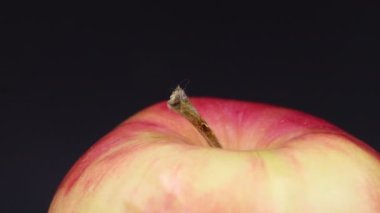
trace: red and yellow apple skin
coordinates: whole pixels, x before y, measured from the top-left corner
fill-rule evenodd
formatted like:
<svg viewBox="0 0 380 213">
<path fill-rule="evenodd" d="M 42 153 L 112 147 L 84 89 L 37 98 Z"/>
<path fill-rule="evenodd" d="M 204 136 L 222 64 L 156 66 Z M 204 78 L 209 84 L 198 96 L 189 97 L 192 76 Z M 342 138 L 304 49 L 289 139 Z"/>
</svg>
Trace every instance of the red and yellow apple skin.
<svg viewBox="0 0 380 213">
<path fill-rule="evenodd" d="M 362 142 L 321 119 L 296 111 L 268 105 L 229 100 L 206 98 L 191 98 L 192 102 L 217 136 L 224 149 L 209 148 L 206 144 L 205 140 L 189 122 L 179 115 L 167 108 L 166 103 L 156 104 L 136 114 L 124 122 L 90 148 L 71 169 L 59 187 L 49 208 L 49 213 L 68 212 L 110 213 L 133 212 L 328 212 L 380 212 L 380 159 L 378 153 Z"/>
</svg>

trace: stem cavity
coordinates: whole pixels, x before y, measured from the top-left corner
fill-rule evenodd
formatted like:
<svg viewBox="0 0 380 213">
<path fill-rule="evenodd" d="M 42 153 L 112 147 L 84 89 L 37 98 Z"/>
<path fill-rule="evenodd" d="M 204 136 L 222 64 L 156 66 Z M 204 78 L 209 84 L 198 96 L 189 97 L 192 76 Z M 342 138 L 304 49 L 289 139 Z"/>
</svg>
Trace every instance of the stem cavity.
<svg viewBox="0 0 380 213">
<path fill-rule="evenodd" d="M 208 125 L 206 121 L 202 118 L 196 109 L 191 103 L 184 90 L 179 86 L 172 92 L 172 93 L 168 102 L 167 103 L 169 108 L 181 115 L 189 121 L 198 131 L 205 139 L 210 147 L 217 148 L 222 148 L 222 147 L 215 135 Z"/>
</svg>

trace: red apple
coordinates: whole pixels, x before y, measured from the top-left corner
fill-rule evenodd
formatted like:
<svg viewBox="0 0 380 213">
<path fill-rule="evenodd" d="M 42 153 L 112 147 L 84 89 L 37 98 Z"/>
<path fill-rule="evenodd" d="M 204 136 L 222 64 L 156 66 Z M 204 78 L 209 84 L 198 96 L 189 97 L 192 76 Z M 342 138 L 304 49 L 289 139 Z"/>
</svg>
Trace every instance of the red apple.
<svg viewBox="0 0 380 213">
<path fill-rule="evenodd" d="M 90 148 L 71 169 L 59 187 L 49 209 L 49 213 L 64 212 L 191 212 L 375 212 L 380 212 L 380 158 L 378 153 L 364 143 L 338 128 L 321 119 L 296 111 L 270 105 L 212 98 L 191 98 L 192 103 L 213 131 L 222 148 L 215 148 L 208 146 L 205 139 L 188 120 L 169 109 L 163 101 L 136 114 L 124 122 Z"/>
</svg>

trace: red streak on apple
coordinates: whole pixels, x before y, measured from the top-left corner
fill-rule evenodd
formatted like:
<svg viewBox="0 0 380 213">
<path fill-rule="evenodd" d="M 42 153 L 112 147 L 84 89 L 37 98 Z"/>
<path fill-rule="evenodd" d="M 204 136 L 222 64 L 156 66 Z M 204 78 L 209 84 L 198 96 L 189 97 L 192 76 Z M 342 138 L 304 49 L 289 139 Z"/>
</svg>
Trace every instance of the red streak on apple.
<svg viewBox="0 0 380 213">
<path fill-rule="evenodd" d="M 70 170 L 69 175 L 66 176 L 62 183 L 61 187 L 65 188 L 65 193 L 68 193 L 77 181 L 81 176 L 84 171 L 92 164 L 94 160 L 99 158 L 103 154 L 108 152 L 111 148 L 117 147 L 121 144 L 124 143 L 140 131 L 165 132 L 160 125 L 155 123 L 140 121 L 134 122 L 126 122 L 122 124 L 113 131 L 102 138 L 87 151 Z M 132 156 L 134 152 L 138 151 L 141 147 L 141 144 L 135 144 L 132 146 L 128 146 L 119 150 L 117 150 L 108 155 L 101 158 L 101 160 L 106 162 L 109 165 L 116 164 L 116 161 L 120 158 L 126 156 L 124 155 Z M 89 184 L 94 184 L 92 180 L 88 180 Z"/>
</svg>

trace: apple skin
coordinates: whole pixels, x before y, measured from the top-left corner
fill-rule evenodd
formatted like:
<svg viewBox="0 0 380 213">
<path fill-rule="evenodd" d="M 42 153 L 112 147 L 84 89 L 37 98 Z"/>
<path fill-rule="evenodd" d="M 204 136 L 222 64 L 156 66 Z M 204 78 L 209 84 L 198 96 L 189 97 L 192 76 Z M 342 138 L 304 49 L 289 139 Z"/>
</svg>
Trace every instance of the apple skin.
<svg viewBox="0 0 380 213">
<path fill-rule="evenodd" d="M 168 108 L 164 102 L 152 106 L 136 114 L 122 123 L 90 148 L 73 166 L 60 185 L 49 208 L 49 213 L 66 212 L 103 212 L 286 212 L 380 212 L 380 158 L 378 153 L 364 143 L 338 128 L 321 119 L 296 111 L 270 105 L 212 98 L 191 98 L 192 102 L 217 136 L 224 149 L 210 148 L 202 137 L 188 121 Z"/>
</svg>

